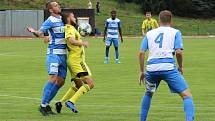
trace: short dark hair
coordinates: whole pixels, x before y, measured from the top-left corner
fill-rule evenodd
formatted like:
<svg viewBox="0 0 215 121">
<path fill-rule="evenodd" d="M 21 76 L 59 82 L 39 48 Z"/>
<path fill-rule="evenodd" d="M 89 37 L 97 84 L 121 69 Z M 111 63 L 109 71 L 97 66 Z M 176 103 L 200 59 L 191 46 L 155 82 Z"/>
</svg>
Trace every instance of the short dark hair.
<svg viewBox="0 0 215 121">
<path fill-rule="evenodd" d="M 160 22 L 166 24 L 167 23 L 171 23 L 172 15 L 172 13 L 171 12 L 167 10 L 164 10 L 160 12 L 159 16 Z"/>
<path fill-rule="evenodd" d="M 145 14 L 151 14 L 151 11 L 146 11 Z"/>
<path fill-rule="evenodd" d="M 117 13 L 116 10 L 112 10 L 111 13 L 112 14 L 116 14 Z"/>
<path fill-rule="evenodd" d="M 46 4 L 46 6 L 45 6 L 47 10 L 51 9 L 52 7 L 51 3 L 54 2 L 58 2 L 55 0 L 49 0 Z"/>
</svg>

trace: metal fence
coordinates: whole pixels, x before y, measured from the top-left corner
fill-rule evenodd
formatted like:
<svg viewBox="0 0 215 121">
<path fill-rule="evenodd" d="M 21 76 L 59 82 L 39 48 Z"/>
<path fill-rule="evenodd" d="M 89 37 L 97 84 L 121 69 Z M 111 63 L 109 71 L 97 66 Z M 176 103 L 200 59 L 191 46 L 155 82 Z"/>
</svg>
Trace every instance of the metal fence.
<svg viewBox="0 0 215 121">
<path fill-rule="evenodd" d="M 195 21 L 191 21 L 193 22 L 188 21 L 182 22 L 175 22 L 173 25 L 174 28 L 181 30 L 182 34 L 185 35 L 215 35 L 215 21 L 213 20 L 206 20 L 200 21 L 202 20 L 197 20 Z M 132 22 L 128 21 L 123 21 L 122 27 L 122 31 L 124 35 L 139 36 L 142 34 L 141 30 L 142 20 L 136 20 Z"/>
<path fill-rule="evenodd" d="M 44 19 L 44 11 L 42 10 L 2 10 L 4 11 L 0 11 L 0 36 L 32 36 L 32 34 L 26 31 L 26 27 L 28 26 L 31 26 L 36 29 L 39 29 Z"/>
</svg>

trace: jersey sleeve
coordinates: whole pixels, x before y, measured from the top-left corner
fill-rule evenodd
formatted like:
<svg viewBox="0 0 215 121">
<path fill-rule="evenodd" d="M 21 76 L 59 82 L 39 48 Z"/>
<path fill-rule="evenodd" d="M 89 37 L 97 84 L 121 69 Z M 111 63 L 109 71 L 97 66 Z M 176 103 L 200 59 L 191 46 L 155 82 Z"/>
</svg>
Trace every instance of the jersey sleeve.
<svg viewBox="0 0 215 121">
<path fill-rule="evenodd" d="M 50 20 L 48 18 L 42 25 L 40 29 L 38 30 L 44 33 L 46 33 L 48 30 L 49 29 L 52 27 L 52 24 Z"/>
<path fill-rule="evenodd" d="M 142 29 L 145 29 L 146 28 L 145 23 L 143 20 L 142 25 Z"/>
<path fill-rule="evenodd" d="M 148 41 L 147 36 L 145 36 L 142 41 L 141 45 L 140 50 L 146 52 L 148 48 Z"/>
<path fill-rule="evenodd" d="M 174 49 L 183 49 L 183 42 L 182 35 L 180 31 L 178 31 L 175 36 Z"/>
<path fill-rule="evenodd" d="M 119 29 L 121 26 L 121 21 L 119 20 L 118 25 Z"/>
<path fill-rule="evenodd" d="M 70 26 L 65 26 L 65 39 L 67 39 L 71 37 L 75 37 L 75 34 Z"/>
<path fill-rule="evenodd" d="M 106 20 L 105 23 L 105 27 L 108 27 L 109 22 Z"/>
</svg>

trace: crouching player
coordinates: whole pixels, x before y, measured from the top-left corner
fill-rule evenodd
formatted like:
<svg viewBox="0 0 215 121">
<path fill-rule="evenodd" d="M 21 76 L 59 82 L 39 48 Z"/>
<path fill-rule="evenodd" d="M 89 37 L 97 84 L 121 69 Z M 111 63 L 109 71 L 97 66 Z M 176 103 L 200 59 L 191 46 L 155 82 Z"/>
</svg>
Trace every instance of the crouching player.
<svg viewBox="0 0 215 121">
<path fill-rule="evenodd" d="M 76 20 L 73 13 L 64 13 L 62 16 L 62 21 L 64 22 L 65 26 L 65 37 L 67 45 L 68 51 L 69 51 L 67 63 L 71 74 L 71 81 L 74 81 L 75 85 L 76 86 L 71 86 L 67 92 L 60 101 L 55 104 L 56 108 L 56 110 L 59 114 L 61 112 L 62 104 L 62 103 L 66 101 L 65 105 L 69 108 L 75 113 L 78 113 L 78 111 L 74 105 L 79 98 L 84 94 L 90 90 L 94 87 L 93 80 L 91 77 L 91 73 L 86 63 L 85 62 L 85 54 L 84 47 L 88 47 L 88 42 L 85 42 L 80 39 L 80 37 L 81 37 L 79 33 L 76 29 L 75 27 L 77 26 L 76 21 Z"/>
</svg>

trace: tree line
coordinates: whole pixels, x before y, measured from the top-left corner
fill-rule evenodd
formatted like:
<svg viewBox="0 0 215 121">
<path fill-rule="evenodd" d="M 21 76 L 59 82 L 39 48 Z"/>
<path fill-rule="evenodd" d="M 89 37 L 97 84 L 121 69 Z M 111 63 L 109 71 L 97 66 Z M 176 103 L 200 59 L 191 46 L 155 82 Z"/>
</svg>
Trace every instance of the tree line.
<svg viewBox="0 0 215 121">
<path fill-rule="evenodd" d="M 127 2 L 128 3 L 134 2 L 141 5 L 141 11 L 146 12 L 146 11 L 150 11 L 155 14 L 158 14 L 161 10 L 165 10 L 166 9 L 172 11 L 174 15 L 185 17 L 202 18 L 208 18 L 215 17 L 215 0 L 118 0 L 118 2 L 123 3 Z"/>
</svg>

